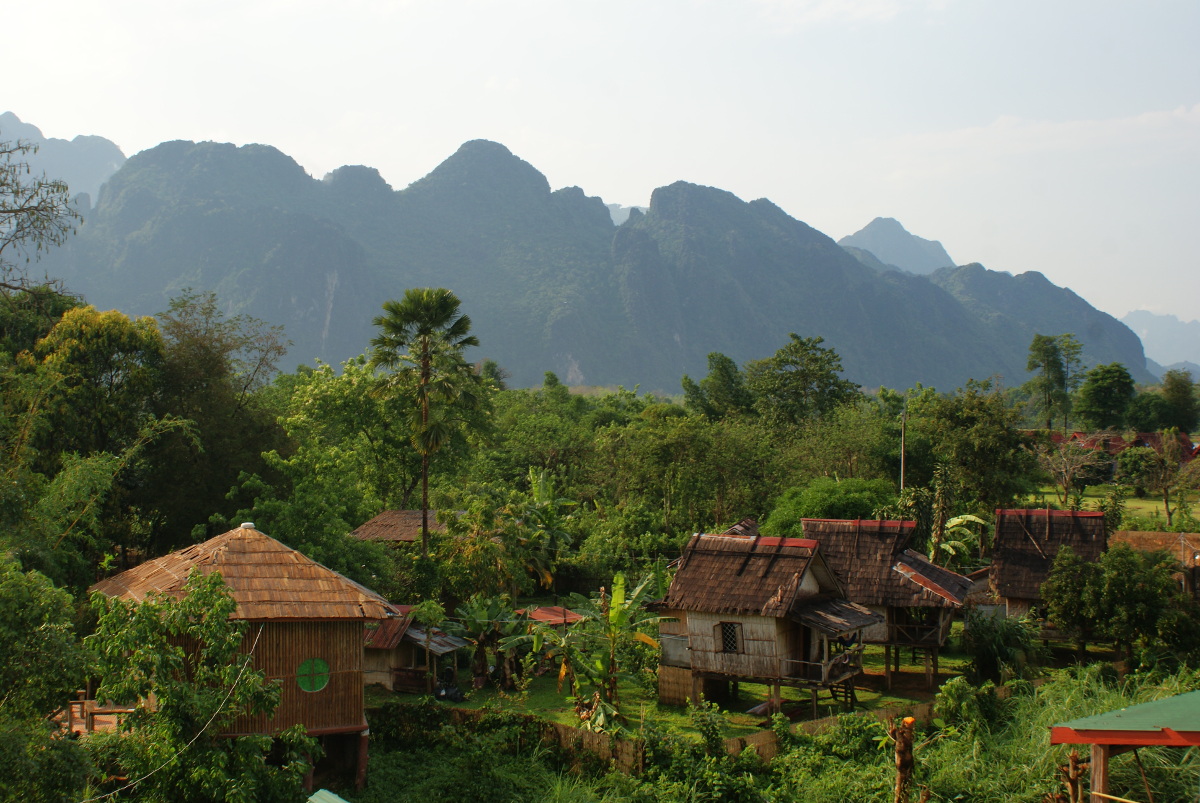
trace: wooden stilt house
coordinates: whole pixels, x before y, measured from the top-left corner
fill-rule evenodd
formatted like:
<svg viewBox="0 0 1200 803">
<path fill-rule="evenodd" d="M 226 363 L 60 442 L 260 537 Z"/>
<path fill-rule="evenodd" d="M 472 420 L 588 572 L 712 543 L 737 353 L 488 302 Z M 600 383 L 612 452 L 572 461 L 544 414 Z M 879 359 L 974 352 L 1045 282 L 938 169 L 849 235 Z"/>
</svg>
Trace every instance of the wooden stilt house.
<svg viewBox="0 0 1200 803">
<path fill-rule="evenodd" d="M 203 574 L 220 573 L 237 606 L 231 618 L 249 621 L 251 637 L 244 639 L 242 651 L 253 651 L 253 666 L 281 685 L 281 700 L 273 715 L 244 716 L 234 721 L 226 735 L 275 734 L 294 725 L 302 725 L 310 735 L 321 737 L 350 736 L 358 741 L 359 780 L 365 775 L 367 731 L 364 709 L 364 622 L 391 619 L 397 612 L 384 598 L 262 533 L 248 523 L 225 534 L 143 564 L 95 584 L 91 589 L 112 596 L 142 601 L 152 594 L 181 597 L 185 582 L 193 569 Z"/>
<path fill-rule="evenodd" d="M 446 655 L 453 655 L 453 666 L 441 666 L 439 670 L 451 672 L 456 679 L 458 671 L 457 652 L 469 645 L 466 641 L 435 628 L 428 631 L 414 622 L 408 614 L 412 606 L 395 606 L 404 614 L 403 618 L 368 624 L 365 631 L 366 683 L 378 683 L 391 690 L 427 694 L 433 692 L 439 677 L 434 677 L 439 661 Z"/>
<path fill-rule="evenodd" d="M 861 631 L 882 621 L 881 616 L 843 598 L 839 583 L 819 553 L 817 542 L 808 539 L 772 538 L 734 533 L 719 535 L 696 534 L 686 546 L 666 597 L 653 606 L 667 618 L 659 628 L 663 650 L 660 672 L 660 700 L 677 703 L 713 695 L 718 687 L 743 680 L 772 686 L 772 699 L 779 700 L 782 685 L 810 691 L 815 715 L 818 692 L 823 690 L 844 701 L 853 701 L 853 678 L 861 672 Z"/>
<path fill-rule="evenodd" d="M 1015 509 L 1011 510 L 997 510 L 993 556 L 989 579 L 990 588 L 1009 616 L 1019 616 L 1029 613 L 1042 603 L 1041 588 L 1061 547 L 1070 546 L 1077 556 L 1088 561 L 1098 561 L 1107 546 L 1103 512 Z"/>
<path fill-rule="evenodd" d="M 939 651 L 948 638 L 954 614 L 964 603 L 972 585 L 968 578 L 932 563 L 923 555 L 907 547 L 915 529 L 915 521 L 838 520 L 803 519 L 803 535 L 819 542 L 822 555 L 841 583 L 845 597 L 881 615 L 885 621 L 864 631 L 864 642 L 885 645 L 885 672 L 888 688 L 892 685 L 894 672 L 898 671 L 902 649 L 910 649 L 924 658 L 927 686 L 932 689 L 936 682 Z"/>
</svg>

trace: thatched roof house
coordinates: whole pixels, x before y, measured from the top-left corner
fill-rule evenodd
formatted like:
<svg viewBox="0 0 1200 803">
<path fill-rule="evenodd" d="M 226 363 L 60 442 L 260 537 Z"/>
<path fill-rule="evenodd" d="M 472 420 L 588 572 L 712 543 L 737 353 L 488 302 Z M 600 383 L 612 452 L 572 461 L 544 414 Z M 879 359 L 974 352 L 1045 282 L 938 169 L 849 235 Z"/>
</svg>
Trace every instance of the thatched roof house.
<svg viewBox="0 0 1200 803">
<path fill-rule="evenodd" d="M 1067 511 L 1036 509 L 1016 509 L 1012 510 L 997 510 L 992 564 L 989 579 L 992 592 L 1006 607 L 1007 615 L 1022 615 L 1041 602 L 1041 587 L 1047 578 L 1058 551 L 1064 546 L 1070 546 L 1077 556 L 1088 561 L 1097 561 L 1107 547 L 1103 513 L 1090 511 Z"/>
<path fill-rule="evenodd" d="M 350 536 L 360 540 L 388 542 L 394 544 L 419 543 L 421 539 L 422 510 L 385 510 L 351 532 Z M 445 525 L 436 520 L 436 511 L 428 510 L 428 524 L 430 532 L 445 532 Z"/>
<path fill-rule="evenodd" d="M 882 620 L 880 616 L 843 598 L 837 579 L 821 557 L 817 542 L 806 539 L 760 537 L 742 534 L 696 535 L 688 542 L 666 597 L 655 607 L 677 622 L 663 625 L 663 666 L 660 670 L 660 695 L 671 702 L 682 696 L 698 697 L 705 679 L 723 682 L 742 680 L 805 687 L 814 691 L 848 683 L 861 671 L 861 630 Z M 683 669 L 689 674 L 690 696 L 676 688 L 663 693 L 666 685 L 681 686 Z"/>
<path fill-rule="evenodd" d="M 864 641 L 885 645 L 885 666 L 888 685 L 892 680 L 893 666 L 898 667 L 901 647 L 917 648 L 925 652 L 927 682 L 932 686 L 936 679 L 939 647 L 943 646 L 949 634 L 954 612 L 963 605 L 971 586 L 969 579 L 933 563 L 924 555 L 907 548 L 916 526 L 913 521 L 803 519 L 802 526 L 804 535 L 819 542 L 822 555 L 837 577 L 847 598 L 880 614 L 885 621 L 864 631 Z"/>
<path fill-rule="evenodd" d="M 1195 599 L 1200 600 L 1200 533 L 1153 532 L 1149 531 L 1118 531 L 1111 534 L 1108 543 L 1109 548 L 1117 543 L 1125 543 L 1135 550 L 1144 552 L 1155 551 L 1166 552 L 1179 562 L 1180 570 L 1177 577 L 1185 591 Z"/>
<path fill-rule="evenodd" d="M 302 725 L 310 735 L 352 734 L 360 744 L 360 774 L 365 768 L 366 723 L 363 700 L 363 630 L 365 621 L 390 619 L 397 612 L 383 597 L 262 533 L 248 523 L 229 532 L 146 563 L 96 583 L 91 590 L 140 602 L 152 594 L 181 597 L 187 578 L 193 570 L 205 575 L 219 571 L 237 607 L 231 617 L 262 625 L 255 644 L 244 640 L 243 651 L 253 650 L 253 666 L 281 685 L 281 701 L 273 715 L 244 716 L 236 720 L 228 734 L 277 733 L 296 724 Z"/>
</svg>

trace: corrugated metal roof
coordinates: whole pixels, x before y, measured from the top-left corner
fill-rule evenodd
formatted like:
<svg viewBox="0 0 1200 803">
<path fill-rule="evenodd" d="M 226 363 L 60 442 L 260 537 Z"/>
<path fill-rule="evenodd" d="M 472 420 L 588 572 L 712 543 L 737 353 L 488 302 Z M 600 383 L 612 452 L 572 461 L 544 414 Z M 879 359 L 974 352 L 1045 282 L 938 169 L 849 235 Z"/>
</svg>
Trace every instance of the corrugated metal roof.
<svg viewBox="0 0 1200 803">
<path fill-rule="evenodd" d="M 411 623 L 411 619 L 407 616 L 397 616 L 397 617 L 375 623 L 367 624 L 364 629 L 364 647 L 374 649 L 394 649 L 399 643 Z"/>
<path fill-rule="evenodd" d="M 428 646 L 431 652 L 439 656 L 444 655 L 459 649 L 469 646 L 468 642 L 460 638 L 445 633 L 435 628 L 430 631 Z M 426 647 L 426 633 L 424 629 L 411 623 L 402 636 L 403 640 L 413 642 L 422 648 Z"/>
<path fill-rule="evenodd" d="M 555 624 L 571 624 L 582 619 L 582 615 L 560 606 L 541 606 L 541 607 L 521 609 L 515 613 L 525 613 L 531 620 Z"/>
<path fill-rule="evenodd" d="M 240 527 L 208 540 L 145 563 L 95 584 L 89 589 L 112 596 L 142 601 L 151 593 L 181 598 L 188 575 L 194 570 L 204 574 L 220 572 L 237 606 L 230 618 L 253 620 L 288 619 L 384 619 L 396 615 L 395 609 L 380 595 L 308 558 L 301 553 L 252 528 Z"/>
<path fill-rule="evenodd" d="M 1193 745 L 1200 744 L 1200 690 L 1133 706 L 1114 711 L 1082 718 L 1053 726 L 1051 732 L 1051 744 L 1161 744 Z"/>
<path fill-rule="evenodd" d="M 350 803 L 344 799 L 327 789 L 320 789 L 308 798 L 308 803 Z"/>
</svg>

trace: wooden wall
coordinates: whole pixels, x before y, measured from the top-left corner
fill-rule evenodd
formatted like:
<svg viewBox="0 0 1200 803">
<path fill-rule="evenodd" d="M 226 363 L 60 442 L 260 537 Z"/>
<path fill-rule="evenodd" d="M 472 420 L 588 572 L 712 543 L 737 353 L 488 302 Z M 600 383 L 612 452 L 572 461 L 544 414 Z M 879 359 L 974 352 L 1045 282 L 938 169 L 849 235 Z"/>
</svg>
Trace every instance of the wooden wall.
<svg viewBox="0 0 1200 803">
<path fill-rule="evenodd" d="M 704 672 L 716 672 L 747 677 L 773 677 L 777 675 L 780 667 L 779 659 L 782 645 L 778 642 L 777 619 L 758 616 L 736 616 L 728 614 L 714 614 L 691 611 L 688 615 L 688 629 L 692 669 Z M 736 621 L 742 624 L 742 653 L 721 653 L 717 625 L 729 621 Z"/>
<path fill-rule="evenodd" d="M 278 681 L 281 686 L 281 701 L 270 721 L 265 715 L 240 717 L 229 729 L 229 733 L 275 733 L 299 723 L 310 731 L 353 731 L 364 726 L 364 656 L 362 620 L 290 621 L 250 622 L 242 646 L 242 652 L 249 652 L 258 636 L 258 642 L 254 649 L 254 668 L 264 671 L 268 679 Z M 314 658 L 325 660 L 330 666 L 329 683 L 318 692 L 305 692 L 297 683 L 297 669 L 303 661 Z"/>
</svg>

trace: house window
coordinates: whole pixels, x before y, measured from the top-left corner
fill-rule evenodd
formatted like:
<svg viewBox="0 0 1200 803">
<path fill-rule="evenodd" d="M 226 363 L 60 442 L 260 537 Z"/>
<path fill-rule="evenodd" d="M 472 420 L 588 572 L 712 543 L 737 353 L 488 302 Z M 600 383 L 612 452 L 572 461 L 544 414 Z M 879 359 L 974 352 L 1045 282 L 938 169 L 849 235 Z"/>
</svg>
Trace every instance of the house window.
<svg viewBox="0 0 1200 803">
<path fill-rule="evenodd" d="M 740 622 L 722 622 L 718 624 L 718 634 L 720 651 L 727 653 L 739 653 L 743 652 L 742 643 L 742 627 Z"/>
<path fill-rule="evenodd" d="M 297 683 L 304 692 L 318 692 L 325 688 L 329 681 L 329 666 L 327 662 L 318 658 L 313 658 L 302 661 L 297 670 Z"/>
</svg>

